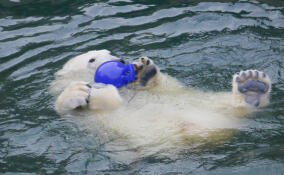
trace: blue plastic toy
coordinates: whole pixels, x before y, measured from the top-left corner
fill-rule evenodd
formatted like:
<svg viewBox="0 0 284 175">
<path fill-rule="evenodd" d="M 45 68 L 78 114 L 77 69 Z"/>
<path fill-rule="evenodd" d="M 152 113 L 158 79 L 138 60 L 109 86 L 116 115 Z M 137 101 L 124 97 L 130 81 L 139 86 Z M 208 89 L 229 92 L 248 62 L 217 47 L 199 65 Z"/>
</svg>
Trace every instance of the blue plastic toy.
<svg viewBox="0 0 284 175">
<path fill-rule="evenodd" d="M 135 72 L 134 65 L 132 64 L 128 64 L 126 65 L 122 63 L 119 61 L 107 61 L 103 63 L 97 68 L 94 79 L 94 81 L 98 83 L 111 84 L 118 88 L 119 88 L 135 80 Z"/>
</svg>

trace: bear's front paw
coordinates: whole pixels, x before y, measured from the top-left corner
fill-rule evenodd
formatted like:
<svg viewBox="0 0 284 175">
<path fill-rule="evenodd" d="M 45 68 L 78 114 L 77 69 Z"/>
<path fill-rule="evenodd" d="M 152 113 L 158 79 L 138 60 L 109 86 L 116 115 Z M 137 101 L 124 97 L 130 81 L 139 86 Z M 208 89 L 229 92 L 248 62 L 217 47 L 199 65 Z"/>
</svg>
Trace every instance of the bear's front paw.
<svg viewBox="0 0 284 175">
<path fill-rule="evenodd" d="M 60 95 L 57 99 L 56 104 L 56 109 L 59 111 L 73 110 L 74 109 L 87 106 L 88 102 L 90 87 L 86 82 L 71 82 Z"/>
<path fill-rule="evenodd" d="M 140 57 L 137 61 L 133 62 L 135 69 L 135 78 L 137 81 L 135 82 L 139 82 L 140 85 L 144 87 L 144 86 L 148 85 L 150 80 L 154 80 L 154 79 L 159 71 L 159 70 L 152 60 L 149 58 L 145 56 L 144 57 Z M 156 81 L 151 81 L 154 82 Z"/>
<path fill-rule="evenodd" d="M 135 68 L 138 72 L 143 70 L 150 66 L 154 65 L 154 62 L 149 58 L 145 56 L 141 57 L 137 60 L 133 62 Z"/>
<path fill-rule="evenodd" d="M 271 83 L 269 78 L 268 75 L 262 72 L 255 70 L 249 70 L 245 71 L 241 71 L 241 72 L 234 75 L 233 80 L 233 85 L 234 93 L 236 94 L 240 94 L 246 104 L 248 104 L 254 107 L 261 107 L 267 105 L 269 100 L 269 94 L 271 87 Z"/>
<path fill-rule="evenodd" d="M 145 56 L 144 56 L 140 58 L 139 57 L 139 61 L 145 66 L 149 66 L 154 65 L 154 62 L 149 58 Z"/>
</svg>

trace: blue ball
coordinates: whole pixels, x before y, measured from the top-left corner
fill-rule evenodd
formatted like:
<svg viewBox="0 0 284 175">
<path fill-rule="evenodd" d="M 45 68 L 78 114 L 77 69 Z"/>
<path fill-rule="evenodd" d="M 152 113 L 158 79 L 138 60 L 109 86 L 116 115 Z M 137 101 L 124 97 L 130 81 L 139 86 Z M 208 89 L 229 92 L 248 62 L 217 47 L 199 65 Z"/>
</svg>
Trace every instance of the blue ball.
<svg viewBox="0 0 284 175">
<path fill-rule="evenodd" d="M 97 68 L 95 75 L 94 80 L 96 83 L 101 83 L 114 85 L 115 87 L 119 88 L 126 85 L 131 82 L 135 80 L 135 72 L 134 65 L 132 64 L 128 64 L 126 65 L 122 63 L 119 61 L 107 61 L 103 63 Z"/>
</svg>

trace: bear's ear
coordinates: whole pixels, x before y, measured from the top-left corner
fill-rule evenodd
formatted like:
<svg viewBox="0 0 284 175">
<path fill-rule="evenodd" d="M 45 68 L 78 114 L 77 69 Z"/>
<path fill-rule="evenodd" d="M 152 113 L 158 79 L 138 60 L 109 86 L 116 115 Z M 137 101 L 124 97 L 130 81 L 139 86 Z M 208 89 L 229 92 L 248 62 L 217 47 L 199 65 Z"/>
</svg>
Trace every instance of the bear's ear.
<svg viewBox="0 0 284 175">
<path fill-rule="evenodd" d="M 105 54 L 109 55 L 110 53 L 110 51 L 105 49 L 101 49 L 103 50 L 96 50 L 98 51 L 104 54 Z"/>
</svg>

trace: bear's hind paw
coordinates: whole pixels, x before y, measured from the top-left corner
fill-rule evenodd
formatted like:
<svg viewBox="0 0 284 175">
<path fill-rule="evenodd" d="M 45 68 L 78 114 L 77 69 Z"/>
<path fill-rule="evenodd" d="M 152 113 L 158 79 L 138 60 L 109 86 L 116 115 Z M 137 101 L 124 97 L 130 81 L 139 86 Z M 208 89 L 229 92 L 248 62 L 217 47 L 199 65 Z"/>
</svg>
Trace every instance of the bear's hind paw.
<svg viewBox="0 0 284 175">
<path fill-rule="evenodd" d="M 237 87 L 236 88 L 238 92 L 244 95 L 244 99 L 246 103 L 251 105 L 255 107 L 262 106 L 261 103 L 261 97 L 264 95 L 269 93 L 271 87 L 271 83 L 269 77 L 265 73 L 255 70 L 248 70 L 246 71 L 241 71 L 241 72 L 234 75 L 233 82 Z"/>
</svg>

